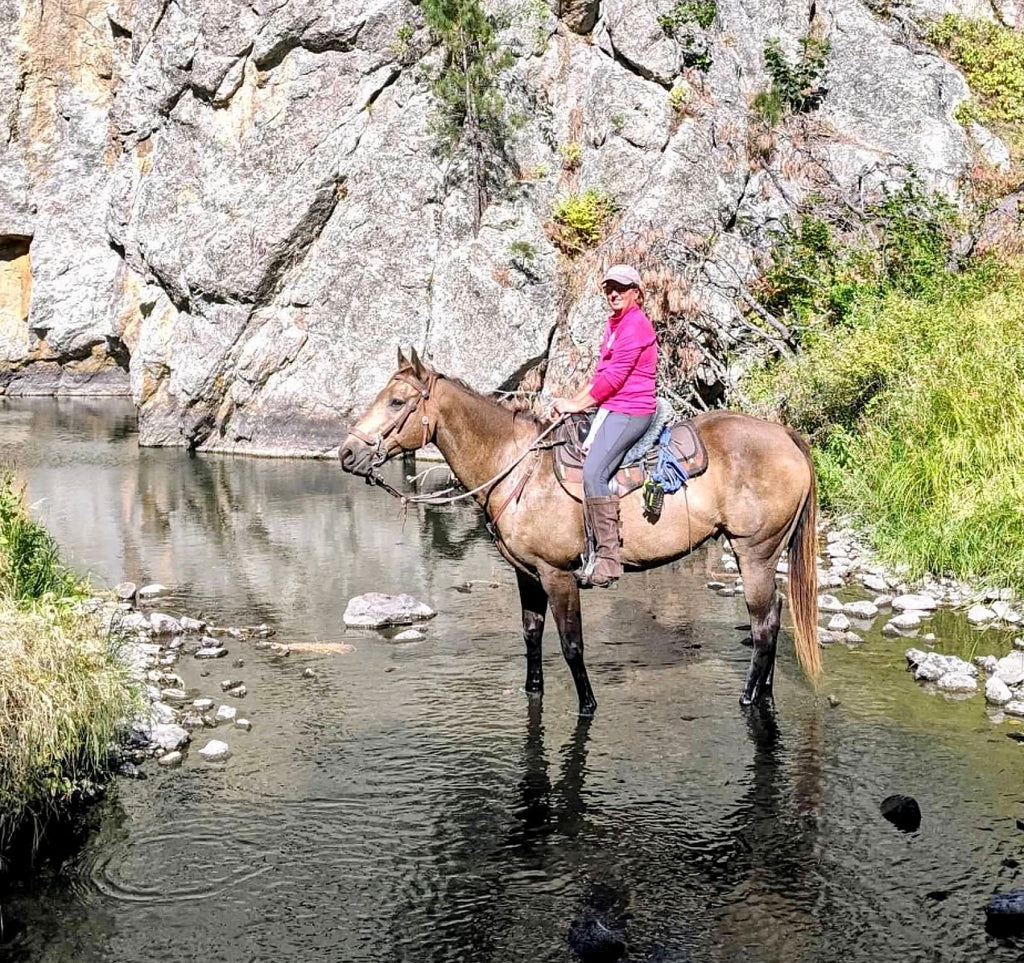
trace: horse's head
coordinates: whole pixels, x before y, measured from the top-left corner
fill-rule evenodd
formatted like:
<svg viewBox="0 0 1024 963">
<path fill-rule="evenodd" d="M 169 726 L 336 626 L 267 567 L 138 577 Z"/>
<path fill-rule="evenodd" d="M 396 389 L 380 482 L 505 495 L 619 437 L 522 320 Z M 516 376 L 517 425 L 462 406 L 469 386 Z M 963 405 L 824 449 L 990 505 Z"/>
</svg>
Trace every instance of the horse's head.
<svg viewBox="0 0 1024 963">
<path fill-rule="evenodd" d="M 349 431 L 338 450 L 342 469 L 360 476 L 369 476 L 379 465 L 401 452 L 415 451 L 433 438 L 436 420 L 428 410 L 429 400 L 438 376 L 434 370 L 421 361 L 413 349 L 408 360 L 399 348 L 398 367 L 367 411 Z"/>
</svg>

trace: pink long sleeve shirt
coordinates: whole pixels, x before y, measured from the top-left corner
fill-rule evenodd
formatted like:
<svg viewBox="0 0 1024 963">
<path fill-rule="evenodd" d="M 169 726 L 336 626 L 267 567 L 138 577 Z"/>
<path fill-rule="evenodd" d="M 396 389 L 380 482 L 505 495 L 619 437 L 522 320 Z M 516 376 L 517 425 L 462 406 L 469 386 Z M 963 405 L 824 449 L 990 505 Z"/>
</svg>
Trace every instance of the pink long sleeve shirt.
<svg viewBox="0 0 1024 963">
<path fill-rule="evenodd" d="M 630 415 L 647 415 L 656 411 L 656 396 L 655 381 L 658 354 L 656 337 L 652 324 L 639 305 L 635 304 L 620 316 L 613 315 L 608 320 L 601 344 L 598 365 L 589 391 L 602 408 Z"/>
</svg>

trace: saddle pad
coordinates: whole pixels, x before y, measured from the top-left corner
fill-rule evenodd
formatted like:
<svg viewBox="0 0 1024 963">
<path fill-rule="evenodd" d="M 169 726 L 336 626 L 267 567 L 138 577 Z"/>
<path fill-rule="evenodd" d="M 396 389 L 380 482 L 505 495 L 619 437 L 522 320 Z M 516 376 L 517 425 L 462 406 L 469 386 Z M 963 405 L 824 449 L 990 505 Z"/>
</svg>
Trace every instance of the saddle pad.
<svg viewBox="0 0 1024 963">
<path fill-rule="evenodd" d="M 555 436 L 556 443 L 553 449 L 555 475 L 565 491 L 578 501 L 582 501 L 582 464 L 584 455 L 580 446 L 589 425 L 589 417 L 571 418 Z M 696 429 L 689 419 L 671 425 L 669 447 L 675 457 L 691 479 L 706 471 L 708 460 L 707 451 Z M 615 477 L 613 488 L 620 497 L 627 495 L 641 486 L 648 471 L 654 468 L 657 462 L 658 448 L 654 447 L 642 460 L 621 468 Z"/>
</svg>

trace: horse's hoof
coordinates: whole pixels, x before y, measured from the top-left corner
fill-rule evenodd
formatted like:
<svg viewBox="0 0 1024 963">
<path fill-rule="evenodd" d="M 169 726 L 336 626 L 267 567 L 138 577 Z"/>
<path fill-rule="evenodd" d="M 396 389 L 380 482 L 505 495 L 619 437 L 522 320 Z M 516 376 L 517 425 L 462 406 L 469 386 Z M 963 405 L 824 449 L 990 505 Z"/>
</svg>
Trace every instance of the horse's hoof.
<svg viewBox="0 0 1024 963">
<path fill-rule="evenodd" d="M 589 706 L 580 706 L 578 713 L 578 717 L 590 719 L 594 717 L 596 710 L 596 703 Z"/>
</svg>

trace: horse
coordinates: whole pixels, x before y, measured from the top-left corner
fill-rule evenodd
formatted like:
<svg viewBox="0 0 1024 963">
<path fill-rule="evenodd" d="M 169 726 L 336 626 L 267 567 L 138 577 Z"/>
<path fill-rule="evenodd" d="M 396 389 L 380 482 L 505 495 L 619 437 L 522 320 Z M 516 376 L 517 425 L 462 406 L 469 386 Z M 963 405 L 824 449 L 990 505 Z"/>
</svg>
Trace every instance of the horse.
<svg viewBox="0 0 1024 963">
<path fill-rule="evenodd" d="M 526 693 L 540 697 L 544 690 L 540 647 L 549 606 L 559 632 L 562 654 L 573 676 L 581 716 L 592 716 L 597 706 L 585 666 L 579 589 L 574 573 L 586 543 L 582 506 L 562 488 L 554 473 L 552 449 L 537 442 L 549 432 L 550 424 L 478 393 L 463 381 L 439 373 L 412 352 L 408 359 L 399 348 L 398 367 L 338 447 L 342 470 L 371 481 L 382 462 L 434 442 L 456 478 L 485 510 L 499 552 L 515 567 L 522 610 L 522 626 L 526 652 Z M 772 705 L 777 638 L 781 621 L 782 598 L 776 587 L 776 569 L 782 550 L 788 549 L 788 591 L 797 659 L 814 685 L 822 673 L 817 633 L 816 480 L 809 447 L 799 434 L 784 426 L 731 410 L 715 410 L 699 413 L 692 421 L 708 452 L 708 469 L 677 492 L 667 495 L 656 522 L 645 516 L 640 489 L 621 498 L 622 559 L 627 572 L 655 567 L 683 557 L 714 537 L 725 535 L 735 552 L 750 620 L 753 649 L 740 700 L 741 706 Z"/>
</svg>

